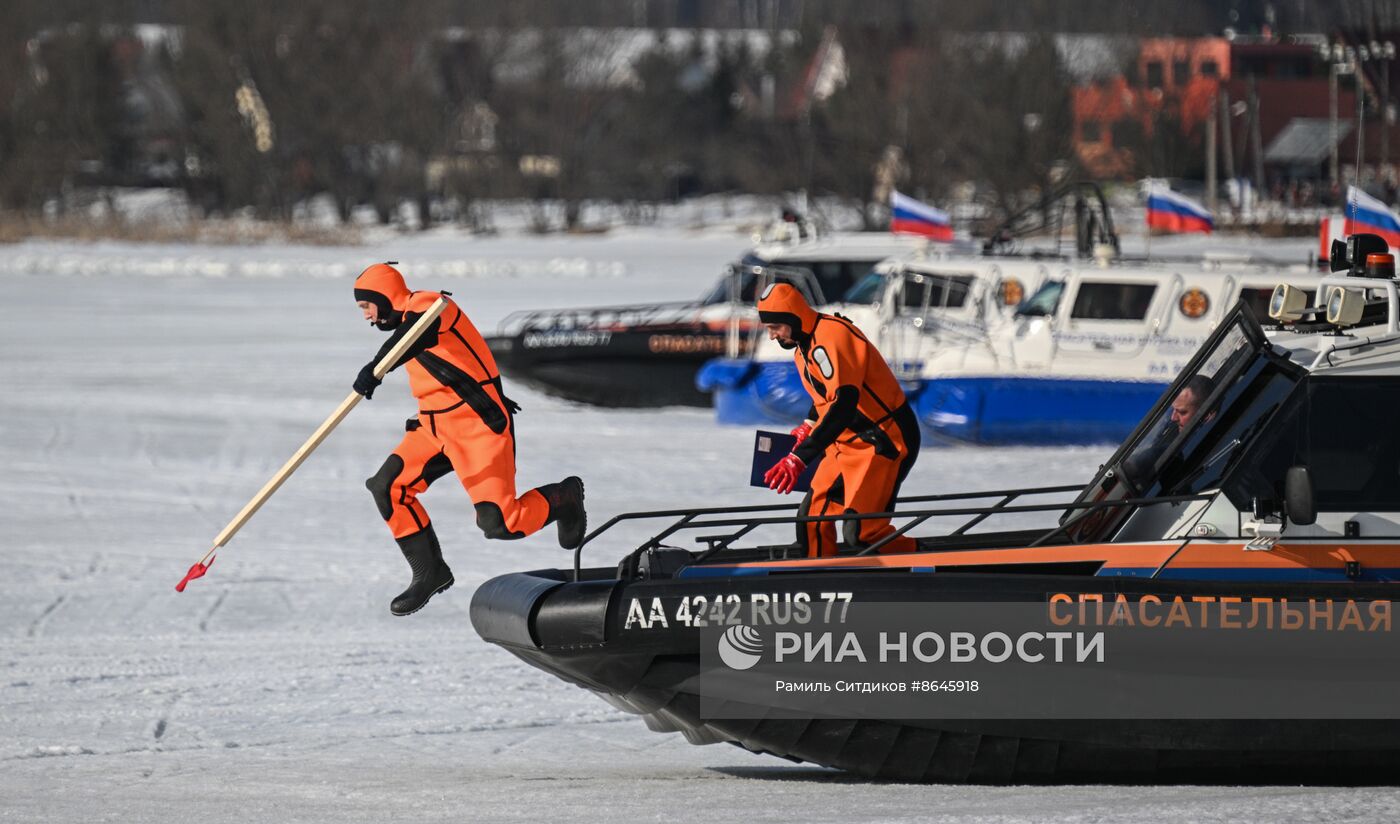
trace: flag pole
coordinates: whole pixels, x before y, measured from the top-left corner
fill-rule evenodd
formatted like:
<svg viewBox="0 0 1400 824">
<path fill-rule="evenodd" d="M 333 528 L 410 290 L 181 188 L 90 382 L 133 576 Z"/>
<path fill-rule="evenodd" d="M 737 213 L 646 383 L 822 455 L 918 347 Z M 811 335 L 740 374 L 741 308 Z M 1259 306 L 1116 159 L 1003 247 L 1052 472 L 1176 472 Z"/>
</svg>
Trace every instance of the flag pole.
<svg viewBox="0 0 1400 824">
<path fill-rule="evenodd" d="M 1153 182 L 1153 178 L 1148 178 L 1146 182 L 1144 204 L 1145 253 L 1145 257 L 1150 263 L 1150 255 L 1152 231 L 1148 214 L 1150 210 L 1150 200 L 1152 192 Z"/>
<path fill-rule="evenodd" d="M 1363 151 L 1364 147 L 1363 137 L 1364 123 L 1364 96 L 1363 78 L 1359 62 L 1356 67 L 1357 87 L 1357 142 L 1355 172 L 1351 196 L 1346 199 L 1349 201 L 1351 217 L 1350 223 L 1354 232 L 1355 215 L 1357 210 L 1356 194 L 1362 190 Z"/>
</svg>

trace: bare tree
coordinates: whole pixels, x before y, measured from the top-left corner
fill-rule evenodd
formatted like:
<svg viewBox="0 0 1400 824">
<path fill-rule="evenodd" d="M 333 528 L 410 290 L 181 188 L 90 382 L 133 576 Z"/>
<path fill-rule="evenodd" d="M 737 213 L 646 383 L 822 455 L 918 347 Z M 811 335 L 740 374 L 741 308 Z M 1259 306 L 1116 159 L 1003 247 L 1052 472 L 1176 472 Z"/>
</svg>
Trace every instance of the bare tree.
<svg viewBox="0 0 1400 824">
<path fill-rule="evenodd" d="M 800 116 L 797 125 L 798 142 L 802 145 L 805 187 L 815 191 L 827 191 L 858 204 L 867 228 L 876 228 L 879 212 L 867 208 L 875 189 L 877 164 L 897 132 L 896 111 L 898 106 L 891 57 L 902 47 L 903 33 L 882 28 L 841 29 L 839 41 L 846 68 L 845 83 L 826 101 L 811 101 L 810 108 Z"/>
<path fill-rule="evenodd" d="M 950 85 L 956 90 L 949 126 L 956 138 L 949 153 L 950 165 L 960 172 L 959 177 L 986 184 L 991 204 L 1005 216 L 1048 193 L 1073 157 L 1070 139 L 1073 129 L 1070 97 L 1071 82 L 1051 36 L 1037 35 L 1026 38 L 965 41 L 957 51 L 956 60 L 961 70 Z"/>
<path fill-rule="evenodd" d="M 186 13 L 187 37 L 178 68 L 182 86 L 193 103 L 189 134 L 194 152 L 208 158 L 216 199 L 232 206 L 255 205 L 261 212 L 285 215 L 295 201 L 316 193 L 329 193 L 344 220 L 358 204 L 372 203 L 383 221 L 391 218 L 400 197 L 421 201 L 427 196 L 423 170 L 429 151 L 442 141 L 447 116 L 427 79 L 428 65 L 422 50 L 442 21 L 433 3 L 418 4 L 415 15 L 404 15 L 393 3 L 371 0 L 350 4 L 321 0 L 308 0 L 291 5 L 255 0 L 232 8 L 219 4 L 193 4 Z"/>
<path fill-rule="evenodd" d="M 639 158 L 622 156 L 618 149 L 625 141 L 624 103 L 631 92 L 616 79 L 611 51 L 616 45 L 607 31 L 549 28 L 531 28 L 518 33 L 519 42 L 530 50 L 534 60 L 524 67 L 529 77 L 500 97 L 505 147 L 509 155 L 519 158 L 526 193 L 539 203 L 552 198 L 563 203 L 565 228 L 573 229 L 579 225 L 584 198 L 608 196 L 619 164 L 636 164 Z M 537 221 L 542 229 L 548 219 L 539 211 Z"/>
<path fill-rule="evenodd" d="M 67 194 L 82 182 L 101 183 L 103 170 L 124 164 L 130 147 L 123 139 L 120 80 L 113 64 L 112 30 L 103 28 L 93 16 L 60 28 L 10 28 L 23 38 L 7 56 L 0 82 L 10 87 L 0 154 L 0 203 L 29 209 L 49 201 L 64 207 Z M 36 12 L 27 18 L 33 23 L 40 17 Z"/>
</svg>

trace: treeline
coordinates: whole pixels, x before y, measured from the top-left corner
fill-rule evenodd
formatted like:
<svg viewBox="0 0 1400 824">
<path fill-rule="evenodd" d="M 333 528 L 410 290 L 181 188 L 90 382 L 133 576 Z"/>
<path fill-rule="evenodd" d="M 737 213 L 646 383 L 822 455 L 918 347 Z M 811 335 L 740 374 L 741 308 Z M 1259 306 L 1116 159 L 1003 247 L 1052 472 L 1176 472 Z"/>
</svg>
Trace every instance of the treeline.
<svg viewBox="0 0 1400 824">
<path fill-rule="evenodd" d="M 671 28 L 694 3 L 471 3 L 419 0 L 406 11 L 386 0 L 329 0 L 83 4 L 10 0 L 0 56 L 0 208 L 25 211 L 69 209 L 96 186 L 158 184 L 181 188 L 204 214 L 219 215 L 250 209 L 260 217 L 285 218 L 311 196 L 328 195 L 343 219 L 365 205 L 389 222 L 408 204 L 422 225 L 476 219 L 479 202 L 510 197 L 563 206 L 560 220 L 573 226 L 586 199 L 627 203 L 643 215 L 650 204 L 694 193 L 736 190 L 761 194 L 800 189 L 873 205 L 894 185 L 939 201 L 969 182 L 996 211 L 1009 211 L 1072 170 L 1069 69 L 1050 35 L 989 36 L 988 10 L 1002 7 L 1027 31 L 1056 29 L 1036 24 L 1035 13 L 1061 19 L 1066 4 L 1032 2 L 991 4 L 756 1 L 722 6 L 741 10 L 735 23 L 767 28 Z M 1127 15 L 1134 4 L 1088 2 L 1120 29 L 1166 25 L 1159 3 Z M 1208 4 L 1174 7 L 1172 19 L 1209 21 Z"/>
</svg>

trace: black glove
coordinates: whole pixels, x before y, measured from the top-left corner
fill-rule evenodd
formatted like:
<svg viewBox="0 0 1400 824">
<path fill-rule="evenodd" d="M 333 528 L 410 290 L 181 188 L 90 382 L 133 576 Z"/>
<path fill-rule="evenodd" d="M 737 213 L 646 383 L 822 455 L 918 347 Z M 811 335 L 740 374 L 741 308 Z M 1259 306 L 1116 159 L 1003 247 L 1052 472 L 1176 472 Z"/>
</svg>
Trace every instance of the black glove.
<svg viewBox="0 0 1400 824">
<path fill-rule="evenodd" d="M 374 375 L 374 368 L 375 364 L 371 363 L 365 365 L 359 372 L 354 382 L 353 387 L 354 391 L 362 395 L 367 399 L 371 399 L 373 395 L 374 390 L 380 385 L 382 381 Z"/>
</svg>

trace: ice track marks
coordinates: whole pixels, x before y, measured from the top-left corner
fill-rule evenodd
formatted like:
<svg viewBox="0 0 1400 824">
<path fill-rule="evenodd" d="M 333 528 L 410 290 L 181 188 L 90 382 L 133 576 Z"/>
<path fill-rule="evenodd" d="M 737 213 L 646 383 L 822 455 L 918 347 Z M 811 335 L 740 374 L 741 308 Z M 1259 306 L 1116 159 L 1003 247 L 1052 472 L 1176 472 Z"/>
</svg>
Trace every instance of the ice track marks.
<svg viewBox="0 0 1400 824">
<path fill-rule="evenodd" d="M 32 638 L 38 636 L 45 622 L 66 600 L 67 595 L 59 595 L 31 622 L 26 631 L 27 636 Z"/>
</svg>

